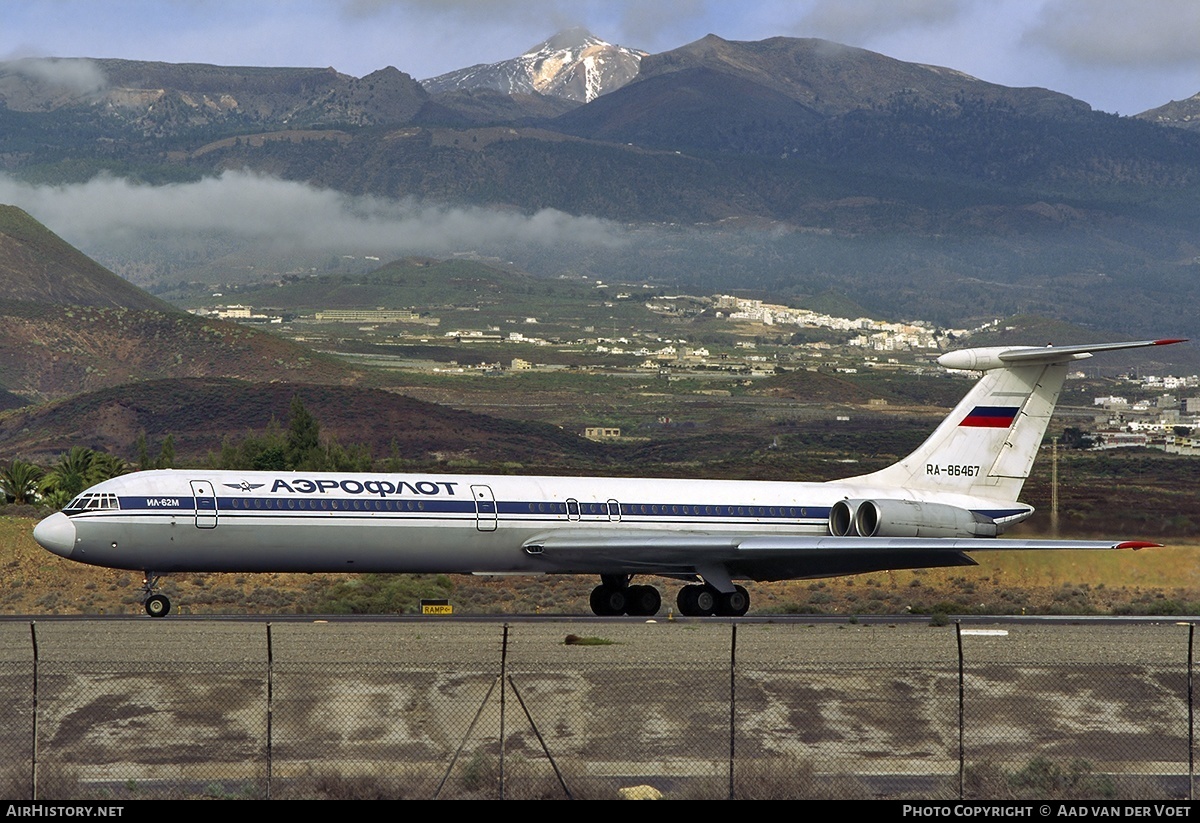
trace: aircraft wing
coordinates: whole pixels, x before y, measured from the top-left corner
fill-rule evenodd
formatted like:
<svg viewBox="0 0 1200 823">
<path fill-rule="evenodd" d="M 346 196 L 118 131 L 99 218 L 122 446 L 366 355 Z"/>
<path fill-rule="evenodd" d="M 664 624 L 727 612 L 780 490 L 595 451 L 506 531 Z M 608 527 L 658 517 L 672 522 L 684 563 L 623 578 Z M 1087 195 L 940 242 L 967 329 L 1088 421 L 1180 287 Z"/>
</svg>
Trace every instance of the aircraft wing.
<svg viewBox="0 0 1200 823">
<path fill-rule="evenodd" d="M 785 536 L 779 537 L 760 537 L 750 537 L 739 544 L 739 549 L 746 551 L 829 551 L 901 551 L 921 548 L 945 551 L 1018 550 L 1062 550 L 1137 549 L 1159 547 L 1163 544 L 1140 541 L 1012 539 L 982 538 L 942 538 L 850 537 L 816 536 L 810 538 Z"/>
<path fill-rule="evenodd" d="M 1067 550 L 1140 549 L 1162 545 L 1143 541 L 960 538 L 839 537 L 826 535 L 809 536 L 683 532 L 621 532 L 580 531 L 555 533 L 527 541 L 524 549 L 546 563 L 548 572 L 593 573 L 599 568 L 610 574 L 648 574 L 668 576 L 700 576 L 723 589 L 729 579 L 773 580 L 816 577 L 910 568 L 977 565 L 968 553 L 986 550 Z"/>
</svg>

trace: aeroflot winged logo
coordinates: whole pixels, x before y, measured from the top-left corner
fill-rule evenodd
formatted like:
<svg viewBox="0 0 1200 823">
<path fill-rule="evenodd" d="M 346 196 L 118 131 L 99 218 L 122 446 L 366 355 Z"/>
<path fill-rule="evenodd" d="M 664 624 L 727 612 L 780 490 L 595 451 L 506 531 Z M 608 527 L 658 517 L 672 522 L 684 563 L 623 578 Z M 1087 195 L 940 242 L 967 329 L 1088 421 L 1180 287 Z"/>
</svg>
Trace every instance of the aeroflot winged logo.
<svg viewBox="0 0 1200 823">
<path fill-rule="evenodd" d="M 253 484 L 243 480 L 242 482 L 234 484 L 230 483 L 222 484 L 229 488 L 246 492 L 248 492 L 263 486 L 265 484 Z"/>
<path fill-rule="evenodd" d="M 969 427 L 1002 428 L 1008 428 L 1011 424 L 1019 411 L 1019 407 L 981 406 L 975 406 L 966 416 L 959 425 Z"/>
</svg>

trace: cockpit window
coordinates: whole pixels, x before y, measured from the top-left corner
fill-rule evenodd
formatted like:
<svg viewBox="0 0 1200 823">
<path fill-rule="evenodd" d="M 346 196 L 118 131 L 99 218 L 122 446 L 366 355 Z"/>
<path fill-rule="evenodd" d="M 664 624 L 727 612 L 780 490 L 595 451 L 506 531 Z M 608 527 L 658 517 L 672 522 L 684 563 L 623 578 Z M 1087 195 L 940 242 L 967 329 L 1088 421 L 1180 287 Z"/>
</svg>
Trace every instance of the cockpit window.
<svg viewBox="0 0 1200 823">
<path fill-rule="evenodd" d="M 103 510 L 114 510 L 120 508 L 117 496 L 111 493 L 85 493 L 75 498 L 64 508 L 64 512 L 96 511 Z"/>
</svg>

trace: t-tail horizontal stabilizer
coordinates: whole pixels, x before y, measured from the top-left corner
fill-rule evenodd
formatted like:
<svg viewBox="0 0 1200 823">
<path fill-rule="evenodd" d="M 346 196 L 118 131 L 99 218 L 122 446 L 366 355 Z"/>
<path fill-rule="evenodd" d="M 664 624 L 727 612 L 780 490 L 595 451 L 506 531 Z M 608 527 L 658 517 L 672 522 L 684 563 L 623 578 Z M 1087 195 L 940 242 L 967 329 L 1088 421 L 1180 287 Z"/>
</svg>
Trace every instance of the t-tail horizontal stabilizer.
<svg viewBox="0 0 1200 823">
<path fill-rule="evenodd" d="M 1030 472 L 1061 391 L 1069 363 L 1100 352 L 1174 344 L 1183 339 L 1162 339 L 1142 341 L 1046 347 L 1011 346 L 972 348 L 945 353 L 937 361 L 949 369 L 981 371 L 985 373 L 952 412 L 921 446 L 897 463 L 872 474 L 852 479 L 857 483 L 905 489 L 912 493 L 932 492 L 957 494 L 1002 503 L 1015 503 Z"/>
<path fill-rule="evenodd" d="M 1096 352 L 1175 344 L 1187 341 L 1181 337 L 1155 340 L 1099 344 L 1089 344 L 1069 346 L 972 348 L 948 352 L 937 359 L 939 364 L 950 369 L 981 371 L 1017 365 L 1064 363 L 1089 358 Z"/>
</svg>

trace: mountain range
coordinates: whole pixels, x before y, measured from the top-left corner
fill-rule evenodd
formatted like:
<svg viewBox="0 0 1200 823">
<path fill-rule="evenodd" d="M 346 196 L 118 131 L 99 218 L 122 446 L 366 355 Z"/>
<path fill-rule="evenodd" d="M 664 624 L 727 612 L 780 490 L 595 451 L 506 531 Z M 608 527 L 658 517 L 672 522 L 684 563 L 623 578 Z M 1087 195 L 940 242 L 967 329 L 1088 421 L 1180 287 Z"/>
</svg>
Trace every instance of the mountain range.
<svg viewBox="0 0 1200 823">
<path fill-rule="evenodd" d="M 1200 131 L 1200 92 L 1180 101 L 1172 101 L 1137 115 L 1138 118 L 1161 125 L 1177 127 L 1194 131 Z"/>
<path fill-rule="evenodd" d="M 1190 307 L 1200 301 L 1200 136 L 1194 127 L 1196 98 L 1128 117 L 1105 114 L 1055 90 L 1004 87 L 947 68 L 908 62 L 823 40 L 779 37 L 750 43 L 711 36 L 658 55 L 612 45 L 577 29 L 554 37 L 515 58 L 420 81 L 391 66 L 357 79 L 328 68 L 254 68 L 74 58 L 14 61 L 0 65 L 0 169 L 29 185 L 84 183 L 103 173 L 146 184 L 189 183 L 240 170 L 358 197 L 530 217 L 549 211 L 608 222 L 617 241 L 597 246 L 578 242 L 569 229 L 536 243 L 463 235 L 457 248 L 498 256 L 536 274 L 649 280 L 704 291 L 751 290 L 794 301 L 837 290 L 878 316 L 963 325 L 1018 312 L 1042 313 L 1085 326 L 1131 334 L 1200 334 L 1200 321 Z M 152 291 L 187 278 L 210 282 L 224 255 L 241 241 L 204 236 L 196 251 L 168 260 L 162 243 L 123 234 L 82 250 Z M 313 255 L 364 252 L 335 236 Z M 256 272 L 279 272 L 264 250 Z"/>
</svg>

